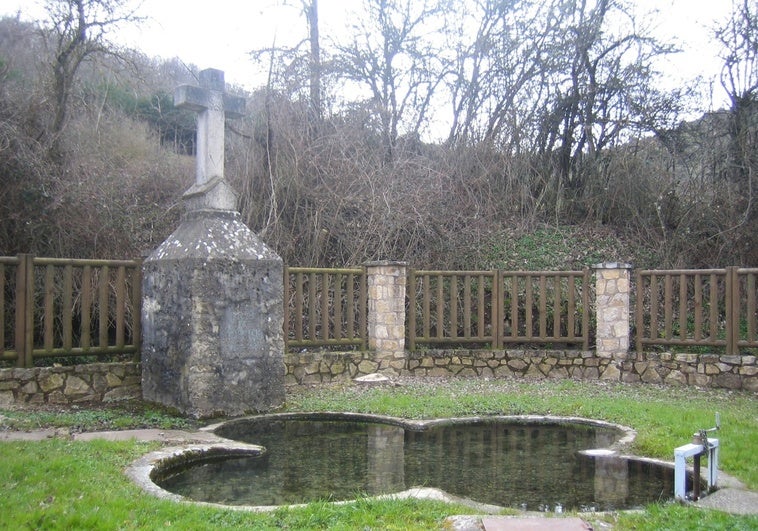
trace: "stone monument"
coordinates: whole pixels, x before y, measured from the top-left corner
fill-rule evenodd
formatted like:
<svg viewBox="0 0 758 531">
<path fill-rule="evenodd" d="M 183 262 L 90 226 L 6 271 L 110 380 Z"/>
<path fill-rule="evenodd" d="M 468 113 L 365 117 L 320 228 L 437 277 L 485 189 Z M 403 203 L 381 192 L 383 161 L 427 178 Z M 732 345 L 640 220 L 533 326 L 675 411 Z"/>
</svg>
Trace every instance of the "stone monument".
<svg viewBox="0 0 758 531">
<path fill-rule="evenodd" d="M 281 259 L 241 222 L 236 207 L 237 195 L 224 179 L 224 119 L 242 116 L 244 100 L 225 93 L 223 71 L 208 69 L 199 73 L 200 86 L 181 86 L 176 89 L 175 105 L 198 112 L 196 183 L 184 194 L 185 214 L 178 229 L 144 261 L 142 291 L 142 390 L 144 399 L 162 404 L 198 418 L 266 411 L 281 405 L 284 400 L 283 267 Z"/>
</svg>

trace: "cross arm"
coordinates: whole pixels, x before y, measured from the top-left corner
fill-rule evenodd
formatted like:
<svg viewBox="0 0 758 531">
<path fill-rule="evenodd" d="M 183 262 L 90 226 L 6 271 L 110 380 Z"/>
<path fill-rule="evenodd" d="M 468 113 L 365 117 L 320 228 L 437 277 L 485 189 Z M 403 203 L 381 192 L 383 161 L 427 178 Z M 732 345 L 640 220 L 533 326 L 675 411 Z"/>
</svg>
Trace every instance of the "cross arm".
<svg viewBox="0 0 758 531">
<path fill-rule="evenodd" d="M 201 112 L 207 110 L 213 106 L 206 88 L 190 85 L 182 85 L 176 88 L 174 101 L 176 107 L 187 109 L 197 112 Z M 222 104 L 225 117 L 230 118 L 239 118 L 244 115 L 245 105 L 245 100 L 244 98 L 224 93 L 222 96 Z"/>
</svg>

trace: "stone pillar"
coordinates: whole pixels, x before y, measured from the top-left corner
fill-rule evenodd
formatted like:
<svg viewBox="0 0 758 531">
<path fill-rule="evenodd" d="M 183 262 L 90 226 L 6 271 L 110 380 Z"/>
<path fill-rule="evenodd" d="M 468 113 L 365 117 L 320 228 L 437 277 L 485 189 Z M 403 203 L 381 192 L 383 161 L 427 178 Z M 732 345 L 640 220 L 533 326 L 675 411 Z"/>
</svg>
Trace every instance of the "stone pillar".
<svg viewBox="0 0 758 531">
<path fill-rule="evenodd" d="M 145 400 L 161 403 L 198 418 L 266 411 L 282 405 L 284 398 L 283 263 L 242 221 L 236 211 L 236 195 L 223 176 L 223 151 L 224 117 L 238 116 L 245 103 L 224 94 L 223 71 L 207 70 L 200 73 L 201 87 L 179 87 L 176 103 L 199 112 L 198 158 L 196 182 L 184 196 L 186 213 L 178 229 L 143 262 L 142 339 L 142 392 Z"/>
<path fill-rule="evenodd" d="M 405 300 L 407 279 L 406 274 L 406 263 L 402 262 L 381 261 L 366 264 L 367 272 L 368 298 L 368 338 L 369 348 L 375 352 L 379 372 L 389 372 L 399 375 L 405 368 L 406 363 L 405 354 Z"/>
<path fill-rule="evenodd" d="M 613 262 L 599 264 L 594 267 L 596 278 L 596 353 L 599 358 L 604 358 L 620 362 L 626 360 L 630 343 L 630 329 L 629 325 L 630 311 L 630 280 L 631 264 Z M 621 373 L 612 361 L 599 376 L 603 379 L 619 379 Z"/>
</svg>

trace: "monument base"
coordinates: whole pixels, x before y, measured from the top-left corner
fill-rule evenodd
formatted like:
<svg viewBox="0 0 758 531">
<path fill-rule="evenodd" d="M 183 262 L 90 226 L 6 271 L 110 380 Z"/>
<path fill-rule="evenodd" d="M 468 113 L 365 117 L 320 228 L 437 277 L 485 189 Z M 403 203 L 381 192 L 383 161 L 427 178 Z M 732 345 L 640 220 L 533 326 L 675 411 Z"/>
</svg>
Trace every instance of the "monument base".
<svg viewBox="0 0 758 531">
<path fill-rule="evenodd" d="M 283 270 L 282 260 L 240 221 L 237 212 L 218 210 L 188 212 L 180 227 L 147 258 L 143 264 L 142 359 L 142 387 L 144 399 L 165 405 L 197 418 L 268 411 L 284 403 Z"/>
</svg>

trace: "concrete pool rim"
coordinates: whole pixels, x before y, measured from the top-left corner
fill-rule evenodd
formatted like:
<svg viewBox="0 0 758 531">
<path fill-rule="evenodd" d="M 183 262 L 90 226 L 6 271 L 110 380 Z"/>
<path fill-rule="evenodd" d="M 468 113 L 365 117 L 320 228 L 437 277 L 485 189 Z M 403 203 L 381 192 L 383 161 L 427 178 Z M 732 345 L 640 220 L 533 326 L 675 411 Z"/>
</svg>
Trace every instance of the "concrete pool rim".
<svg viewBox="0 0 758 531">
<path fill-rule="evenodd" d="M 225 438 L 216 433 L 225 427 L 237 424 L 274 420 L 333 420 L 380 423 L 397 426 L 411 430 L 419 430 L 441 425 L 462 425 L 486 422 L 498 422 L 531 425 L 579 425 L 615 430 L 619 435 L 612 444 L 605 448 L 584 450 L 589 455 L 600 454 L 673 468 L 673 463 L 630 455 L 625 453 L 636 438 L 636 431 L 628 426 L 588 418 L 545 415 L 493 415 L 424 419 L 408 419 L 383 415 L 339 412 L 297 412 L 245 416 L 224 421 L 200 428 L 200 432 L 212 436 L 216 441 L 167 447 L 146 454 L 131 463 L 126 469 L 127 476 L 146 492 L 158 498 L 183 503 L 229 510 L 257 512 L 265 512 L 287 507 L 291 508 L 304 507 L 309 504 L 275 505 L 232 505 L 195 500 L 167 491 L 153 481 L 168 469 L 219 458 L 265 456 L 266 449 L 262 446 L 244 443 Z M 403 491 L 369 497 L 369 499 L 428 499 L 461 504 L 489 514 L 496 513 L 508 508 L 479 502 L 452 495 L 440 489 L 427 487 L 412 487 Z M 331 502 L 337 505 L 354 503 L 356 499 Z"/>
</svg>

